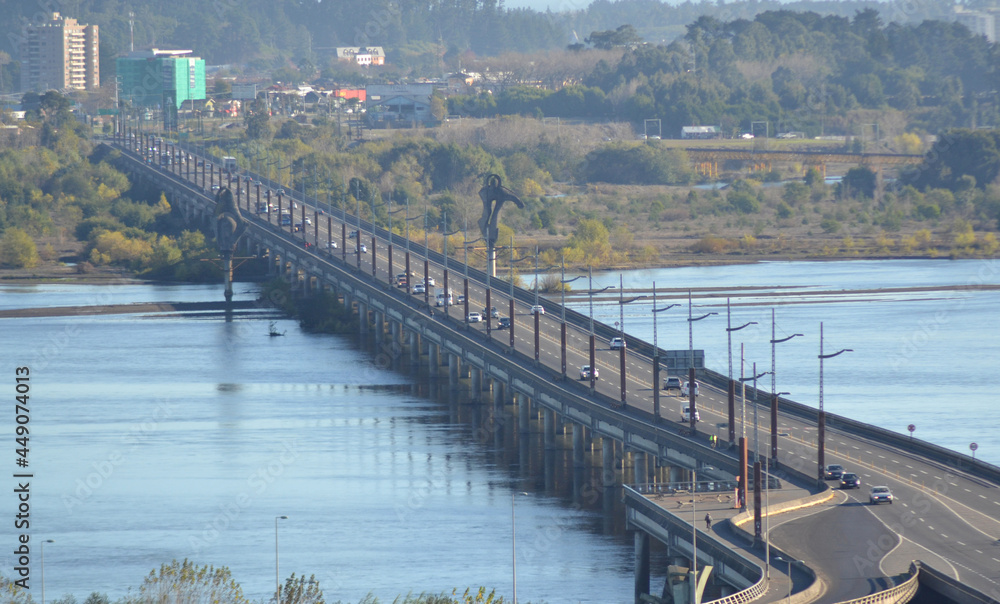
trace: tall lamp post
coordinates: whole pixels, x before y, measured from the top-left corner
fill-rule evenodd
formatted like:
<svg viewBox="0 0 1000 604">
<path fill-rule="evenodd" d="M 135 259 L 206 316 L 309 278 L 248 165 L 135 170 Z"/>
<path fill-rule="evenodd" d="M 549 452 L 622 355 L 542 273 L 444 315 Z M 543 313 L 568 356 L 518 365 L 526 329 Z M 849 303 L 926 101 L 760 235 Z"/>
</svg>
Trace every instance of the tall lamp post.
<svg viewBox="0 0 1000 604">
<path fill-rule="evenodd" d="M 787 574 L 789 582 L 788 595 L 787 597 L 789 602 L 791 601 L 792 590 L 793 588 L 793 583 L 791 575 L 791 567 L 792 563 L 803 563 L 803 560 L 795 560 L 782 558 L 781 556 L 776 556 L 775 559 L 777 561 L 783 561 L 787 563 L 788 567 Z"/>
<path fill-rule="evenodd" d="M 758 322 L 749 322 L 734 328 L 731 324 L 730 299 L 727 297 L 727 322 L 728 358 L 728 368 L 729 372 L 728 379 L 728 422 L 729 442 L 731 447 L 735 442 L 735 383 L 733 379 L 732 346 L 732 333 L 743 329 L 751 325 L 756 325 Z"/>
<path fill-rule="evenodd" d="M 776 381 L 776 355 L 775 348 L 776 344 L 786 342 L 794 338 L 804 336 L 800 332 L 781 339 L 776 339 L 775 334 L 775 312 L 773 308 L 771 309 L 772 321 L 772 332 L 770 341 L 771 347 L 771 398 L 770 421 L 771 441 L 770 462 L 772 466 L 778 465 L 778 399 L 780 394 L 777 392 Z"/>
<path fill-rule="evenodd" d="M 592 267 L 588 267 L 588 288 L 590 327 L 589 344 L 590 382 L 590 390 L 592 395 L 594 393 L 596 384 L 596 356 L 594 319 L 593 304 L 593 296 L 613 288 L 613 286 L 606 286 L 600 290 L 594 291 L 592 285 Z"/>
<path fill-rule="evenodd" d="M 566 285 L 583 277 L 582 274 L 567 280 L 565 277 L 565 259 L 563 254 L 561 265 L 560 291 L 561 295 L 561 333 L 560 337 L 561 359 L 561 372 L 564 379 L 567 373 L 567 338 L 566 315 L 566 306 L 565 299 Z"/>
<path fill-rule="evenodd" d="M 671 304 L 662 308 L 657 308 L 656 287 L 656 283 L 653 281 L 653 309 L 652 307 L 653 319 L 654 337 L 653 368 L 654 418 L 654 422 L 658 421 L 660 417 L 660 350 L 658 346 L 657 333 L 657 314 L 675 307 L 680 306 L 680 304 Z"/>
<path fill-rule="evenodd" d="M 280 604 L 280 589 L 279 568 L 278 545 L 278 520 L 283 519 L 288 519 L 288 515 L 283 515 L 275 517 L 275 570 L 276 588 L 275 592 L 276 600 L 275 599 L 276 604 Z"/>
<path fill-rule="evenodd" d="M 41 542 L 40 552 L 41 556 L 40 558 L 41 562 L 41 600 L 42 604 L 46 603 L 45 602 L 45 589 L 44 566 L 44 543 L 54 543 L 54 540 L 50 539 L 46 539 Z"/>
<path fill-rule="evenodd" d="M 619 295 L 620 325 L 620 331 L 621 345 L 619 349 L 620 365 L 620 399 L 623 409 L 626 405 L 627 391 L 627 381 L 626 348 L 624 328 L 624 305 L 646 298 L 646 296 L 642 295 L 626 300 L 623 299 L 623 276 L 620 272 Z"/>
<path fill-rule="evenodd" d="M 853 352 L 853 349 L 842 349 L 835 353 L 828 354 L 824 354 L 823 349 L 823 324 L 821 321 L 820 326 L 820 351 L 818 356 L 819 360 L 819 399 L 818 422 L 818 479 L 821 485 L 824 481 L 825 453 L 825 421 L 823 379 L 824 378 L 823 367 L 823 360 L 835 357 L 846 352 Z"/>
<path fill-rule="evenodd" d="M 689 378 L 688 383 L 689 405 L 689 421 L 692 434 L 696 431 L 696 401 L 695 370 L 693 356 L 693 323 L 704 319 L 710 316 L 719 314 L 714 311 L 695 318 L 692 316 L 691 290 L 688 291 L 689 313 L 688 321 L 689 327 Z"/>
</svg>

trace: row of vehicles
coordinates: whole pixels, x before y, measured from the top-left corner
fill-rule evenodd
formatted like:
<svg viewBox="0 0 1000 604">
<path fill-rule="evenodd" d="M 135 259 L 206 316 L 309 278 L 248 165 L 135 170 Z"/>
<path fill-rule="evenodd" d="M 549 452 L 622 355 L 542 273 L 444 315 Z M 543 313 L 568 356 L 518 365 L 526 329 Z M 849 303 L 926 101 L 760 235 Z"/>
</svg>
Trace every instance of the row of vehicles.
<svg viewBox="0 0 1000 604">
<path fill-rule="evenodd" d="M 839 481 L 839 488 L 844 489 L 852 489 L 856 488 L 860 489 L 861 485 L 860 477 L 856 473 L 848 472 L 841 464 L 829 464 L 824 469 L 824 479 L 829 480 L 835 480 Z M 892 504 L 894 499 L 891 490 L 886 486 L 871 486 L 869 493 L 869 504 L 876 505 L 882 503 L 887 503 Z"/>
</svg>

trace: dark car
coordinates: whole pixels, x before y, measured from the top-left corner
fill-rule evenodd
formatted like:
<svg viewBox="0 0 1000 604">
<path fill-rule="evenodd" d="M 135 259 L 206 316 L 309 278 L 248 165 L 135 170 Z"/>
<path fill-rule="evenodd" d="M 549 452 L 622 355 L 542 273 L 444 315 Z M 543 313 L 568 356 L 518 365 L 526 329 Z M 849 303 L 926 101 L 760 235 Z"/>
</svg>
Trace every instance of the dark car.
<svg viewBox="0 0 1000 604">
<path fill-rule="evenodd" d="M 860 488 L 861 484 L 860 478 L 856 474 L 852 473 L 843 473 L 841 478 L 840 485 L 840 489 L 845 489 Z"/>
<path fill-rule="evenodd" d="M 838 480 L 842 478 L 844 471 L 843 465 L 835 464 L 827 465 L 824 471 L 824 478 L 828 480 Z"/>
<path fill-rule="evenodd" d="M 498 319 L 497 329 L 508 329 L 511 325 L 511 321 L 509 317 L 503 317 Z"/>
</svg>

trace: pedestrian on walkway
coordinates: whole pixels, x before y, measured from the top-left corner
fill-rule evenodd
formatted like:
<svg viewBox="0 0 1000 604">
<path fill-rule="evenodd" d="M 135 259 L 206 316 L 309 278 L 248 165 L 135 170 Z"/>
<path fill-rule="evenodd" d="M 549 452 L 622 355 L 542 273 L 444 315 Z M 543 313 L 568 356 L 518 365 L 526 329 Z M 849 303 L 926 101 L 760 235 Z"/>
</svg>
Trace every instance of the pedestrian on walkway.
<svg viewBox="0 0 1000 604">
<path fill-rule="evenodd" d="M 710 531 L 711 530 L 711 526 L 712 520 L 710 513 L 706 513 L 705 518 L 706 527 L 706 531 Z"/>
</svg>

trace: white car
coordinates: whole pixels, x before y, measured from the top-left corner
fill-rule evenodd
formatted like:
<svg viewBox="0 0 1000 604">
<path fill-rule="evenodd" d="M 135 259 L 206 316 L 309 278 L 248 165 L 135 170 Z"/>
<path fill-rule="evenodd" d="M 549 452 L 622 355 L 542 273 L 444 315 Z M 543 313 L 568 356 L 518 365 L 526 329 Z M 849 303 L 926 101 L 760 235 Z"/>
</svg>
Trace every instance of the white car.
<svg viewBox="0 0 1000 604">
<path fill-rule="evenodd" d="M 422 294 L 426 292 L 426 286 L 421 283 L 418 283 L 414 285 L 412 289 L 412 293 L 417 294 Z"/>
<path fill-rule="evenodd" d="M 531 314 L 545 315 L 545 310 L 543 306 L 539 305 L 533 305 L 531 308 Z"/>
<path fill-rule="evenodd" d="M 624 349 L 628 346 L 625 341 L 622 337 L 615 337 L 610 340 L 610 350 L 617 350 Z"/>
<path fill-rule="evenodd" d="M 685 405 L 680 408 L 681 416 L 681 422 L 686 423 L 690 423 L 690 407 Z M 695 409 L 694 416 L 695 422 L 701 421 L 700 415 L 700 411 L 697 409 Z"/>
<path fill-rule="evenodd" d="M 339 247 L 338 243 L 335 241 L 329 241 L 327 244 L 327 248 L 330 249 L 338 249 Z"/>
<path fill-rule="evenodd" d="M 366 244 L 361 244 L 357 249 L 356 247 L 356 252 L 363 253 L 367 253 L 368 251 Z"/>
<path fill-rule="evenodd" d="M 887 486 L 872 486 L 870 492 L 870 504 L 875 505 L 884 502 L 893 503 L 893 496 L 890 490 Z"/>
<path fill-rule="evenodd" d="M 435 286 L 436 282 L 434 278 L 429 276 L 424 280 L 424 284 L 427 286 Z"/>
<path fill-rule="evenodd" d="M 477 312 L 470 312 L 467 316 L 467 323 L 477 323 L 483 320 L 481 313 Z"/>
<path fill-rule="evenodd" d="M 690 396 L 690 382 L 685 382 L 681 389 L 681 396 L 684 397 Z M 700 395 L 699 383 L 696 380 L 694 383 L 694 396 L 696 397 Z"/>
<path fill-rule="evenodd" d="M 580 380 L 590 380 L 590 373 L 591 369 L 590 365 L 583 365 L 580 370 Z M 597 380 L 599 379 L 599 369 L 594 369 L 594 379 Z"/>
</svg>

